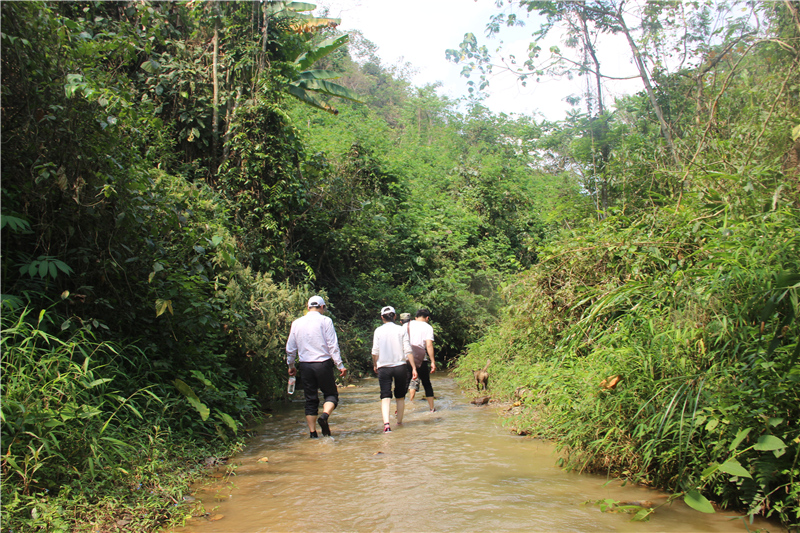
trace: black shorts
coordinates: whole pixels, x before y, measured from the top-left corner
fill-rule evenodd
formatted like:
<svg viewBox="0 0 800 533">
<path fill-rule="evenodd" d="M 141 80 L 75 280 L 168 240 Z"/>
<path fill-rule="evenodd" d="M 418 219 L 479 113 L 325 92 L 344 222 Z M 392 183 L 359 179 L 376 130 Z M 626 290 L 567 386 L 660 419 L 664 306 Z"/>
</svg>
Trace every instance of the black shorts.
<svg viewBox="0 0 800 533">
<path fill-rule="evenodd" d="M 332 358 L 321 362 L 301 362 L 297 364 L 299 369 L 305 396 L 305 415 L 317 415 L 320 401 L 318 391 L 321 391 L 325 402 L 332 402 L 336 407 L 338 404 L 338 390 L 333 371 L 334 366 Z"/>
<path fill-rule="evenodd" d="M 394 379 L 394 397 L 397 399 L 405 397 L 408 386 L 408 381 L 406 367 L 405 363 L 403 365 L 388 367 L 382 367 L 378 368 L 378 376 L 380 388 L 380 399 L 392 398 L 392 382 Z"/>
<path fill-rule="evenodd" d="M 418 380 L 414 388 L 411 378 L 412 376 L 412 368 L 410 364 L 406 364 L 407 370 L 407 374 L 410 385 L 409 388 L 413 388 L 417 391 L 419 391 L 419 383 L 422 383 L 425 393 L 425 397 L 434 397 L 433 389 L 430 378 L 430 361 L 425 360 L 421 365 L 417 367 L 418 376 Z"/>
</svg>

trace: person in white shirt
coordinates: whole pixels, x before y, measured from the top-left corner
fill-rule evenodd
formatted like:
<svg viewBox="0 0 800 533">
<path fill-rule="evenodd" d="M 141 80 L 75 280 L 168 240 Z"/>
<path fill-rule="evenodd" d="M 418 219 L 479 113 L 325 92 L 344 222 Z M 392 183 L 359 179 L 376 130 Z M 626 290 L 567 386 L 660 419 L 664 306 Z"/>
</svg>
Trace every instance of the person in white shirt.
<svg viewBox="0 0 800 533">
<path fill-rule="evenodd" d="M 406 326 L 417 372 L 424 389 L 430 412 L 434 412 L 434 393 L 429 374 L 436 372 L 433 343 L 434 339 L 434 332 L 429 323 L 432 313 L 426 308 L 422 308 L 417 311 L 415 320 L 409 322 Z M 415 387 L 409 386 L 409 400 L 413 401 L 419 385 Z M 410 374 L 410 367 L 406 373 Z"/>
<path fill-rule="evenodd" d="M 305 396 L 305 414 L 311 438 L 317 438 L 316 425 L 318 421 L 324 436 L 331 436 L 328 419 L 338 404 L 338 390 L 333 372 L 334 364 L 339 371 L 340 376 L 344 377 L 347 371 L 343 364 L 338 344 L 338 339 L 331 319 L 323 314 L 326 310 L 326 304 L 321 296 L 312 296 L 307 303 L 308 311 L 306 315 L 293 321 L 286 346 L 288 370 L 289 376 L 296 376 L 295 359 L 297 358 Z M 324 399 L 322 415 L 318 416 L 319 400 L 318 391 L 321 391 Z"/>
<path fill-rule="evenodd" d="M 373 339 L 372 354 L 374 369 L 378 376 L 380 388 L 381 408 L 384 425 L 384 433 L 392 432 L 389 420 L 392 392 L 392 384 L 394 380 L 394 394 L 397 410 L 397 424 L 402 425 L 406 390 L 408 385 L 406 367 L 407 360 L 411 360 L 413 378 L 417 378 L 417 372 L 413 364 L 413 360 L 409 338 L 404 328 L 394 322 L 396 315 L 394 308 L 390 306 L 381 308 L 381 317 L 383 324 L 375 330 Z"/>
</svg>

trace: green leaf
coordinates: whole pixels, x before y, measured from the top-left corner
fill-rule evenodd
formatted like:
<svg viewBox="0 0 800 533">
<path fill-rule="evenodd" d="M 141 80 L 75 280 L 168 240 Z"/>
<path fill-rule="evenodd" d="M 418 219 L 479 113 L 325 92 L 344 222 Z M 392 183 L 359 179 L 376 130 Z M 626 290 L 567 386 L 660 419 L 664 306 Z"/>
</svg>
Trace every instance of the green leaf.
<svg viewBox="0 0 800 533">
<path fill-rule="evenodd" d="M 779 438 L 771 435 L 762 435 L 758 440 L 754 447 L 755 450 L 764 451 L 769 451 L 781 449 L 786 447 L 785 443 Z"/>
<path fill-rule="evenodd" d="M 752 478 L 749 472 L 735 459 L 731 458 L 726 461 L 719 466 L 719 470 L 726 473 L 734 476 L 741 477 Z"/>
<path fill-rule="evenodd" d="M 720 465 L 715 462 L 706 468 L 701 472 L 701 476 L 702 478 L 706 478 L 711 475 L 715 473 L 720 467 Z"/>
<path fill-rule="evenodd" d="M 169 311 L 170 315 L 174 314 L 171 300 L 156 299 L 155 306 L 157 314 L 157 317 L 161 315 L 166 311 Z"/>
<path fill-rule="evenodd" d="M 202 382 L 205 386 L 211 389 L 216 390 L 216 388 L 212 382 L 205 377 L 203 373 L 197 370 L 191 370 L 191 374 L 197 379 Z"/>
<path fill-rule="evenodd" d="M 57 260 L 53 260 L 53 264 L 60 270 L 66 274 L 68 275 L 72 273 L 73 271 L 71 267 L 70 267 L 65 263 L 61 261 L 56 259 Z"/>
<path fill-rule="evenodd" d="M 113 381 L 113 378 L 101 378 L 93 381 L 87 384 L 84 384 L 85 388 L 90 389 L 102 384 L 112 381 Z"/>
<path fill-rule="evenodd" d="M 197 395 L 190 386 L 183 381 L 179 379 L 175 379 L 173 382 L 178 390 L 185 396 L 190 398 L 199 399 Z"/>
<path fill-rule="evenodd" d="M 287 90 L 290 95 L 307 104 L 333 114 L 338 114 L 338 110 L 329 105 L 311 92 L 309 92 L 295 85 L 290 85 Z"/>
<path fill-rule="evenodd" d="M 691 490 L 684 495 L 684 500 L 687 505 L 696 510 L 705 513 L 716 513 L 710 502 L 696 490 Z"/>
<path fill-rule="evenodd" d="M 154 60 L 149 60 L 142 63 L 141 66 L 142 69 L 151 74 L 156 73 L 161 69 L 161 65 Z"/>
<path fill-rule="evenodd" d="M 349 35 L 346 34 L 341 36 L 328 38 L 312 50 L 306 52 L 297 57 L 295 61 L 300 70 L 306 70 L 320 59 L 326 56 L 347 43 L 349 40 Z"/>
<path fill-rule="evenodd" d="M 358 103 L 362 103 L 357 94 L 342 86 L 335 83 L 319 79 L 302 79 L 292 83 L 304 89 L 319 92 L 330 95 L 351 100 Z"/>
<path fill-rule="evenodd" d="M 739 445 L 747 436 L 752 429 L 753 428 L 746 428 L 739 431 L 733 441 L 729 447 L 729 451 L 735 450 Z"/>
<path fill-rule="evenodd" d="M 29 222 L 17 217 L 4 215 L 0 215 L 0 229 L 4 228 L 7 226 L 9 226 L 11 230 L 17 233 L 25 232 L 26 233 L 31 231 L 31 227 Z"/>
<path fill-rule="evenodd" d="M 236 433 L 238 432 L 238 428 L 236 423 L 232 417 L 226 413 L 218 412 L 218 415 L 233 432 Z"/>
<path fill-rule="evenodd" d="M 198 398 L 187 397 L 187 399 L 195 408 L 201 416 L 202 421 L 206 421 L 210 414 L 210 409 L 204 404 L 197 399 Z"/>
<path fill-rule="evenodd" d="M 336 79 L 342 77 L 342 73 L 337 72 L 328 70 L 307 70 L 299 73 L 299 79 Z"/>
</svg>

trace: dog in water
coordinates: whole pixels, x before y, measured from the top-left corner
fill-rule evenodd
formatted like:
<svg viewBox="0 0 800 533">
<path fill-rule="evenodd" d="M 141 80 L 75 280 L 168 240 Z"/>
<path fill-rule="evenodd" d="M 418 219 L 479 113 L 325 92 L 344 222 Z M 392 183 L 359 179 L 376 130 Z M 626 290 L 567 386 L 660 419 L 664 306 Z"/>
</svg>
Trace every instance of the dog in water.
<svg viewBox="0 0 800 533">
<path fill-rule="evenodd" d="M 482 370 L 474 371 L 474 375 L 476 382 L 476 388 L 479 392 L 482 386 L 485 392 L 488 388 L 488 381 L 489 375 L 487 370 L 490 362 L 487 358 L 487 362 L 485 366 Z"/>
</svg>

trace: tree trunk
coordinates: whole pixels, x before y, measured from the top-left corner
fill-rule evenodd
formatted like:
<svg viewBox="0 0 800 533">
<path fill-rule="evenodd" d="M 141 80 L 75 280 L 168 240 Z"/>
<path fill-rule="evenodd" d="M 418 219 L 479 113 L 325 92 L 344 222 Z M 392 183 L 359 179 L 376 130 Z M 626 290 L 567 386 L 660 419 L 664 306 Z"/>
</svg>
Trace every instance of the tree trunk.
<svg viewBox="0 0 800 533">
<path fill-rule="evenodd" d="M 212 147 L 210 167 L 213 180 L 217 173 L 217 161 L 219 133 L 219 82 L 218 77 L 219 55 L 219 16 L 218 3 L 214 1 L 214 7 L 213 9 L 215 17 L 213 44 L 213 64 L 212 68 L 213 84 L 213 105 L 212 128 Z"/>
<path fill-rule="evenodd" d="M 596 52 L 591 42 L 590 35 L 583 11 L 579 9 L 578 14 L 584 39 L 584 47 L 589 54 L 595 66 L 594 73 L 596 84 L 598 107 L 598 115 L 603 115 L 604 111 L 601 80 L 600 67 Z"/>
<path fill-rule="evenodd" d="M 663 111 L 657 101 L 646 67 L 639 51 L 633 39 L 621 13 L 617 13 L 616 17 L 622 28 L 630 47 L 634 57 L 635 63 L 639 72 L 649 98 L 659 122 L 661 126 L 662 133 L 677 167 L 681 168 L 681 162 L 671 134 L 671 130 L 664 117 Z"/>
</svg>

